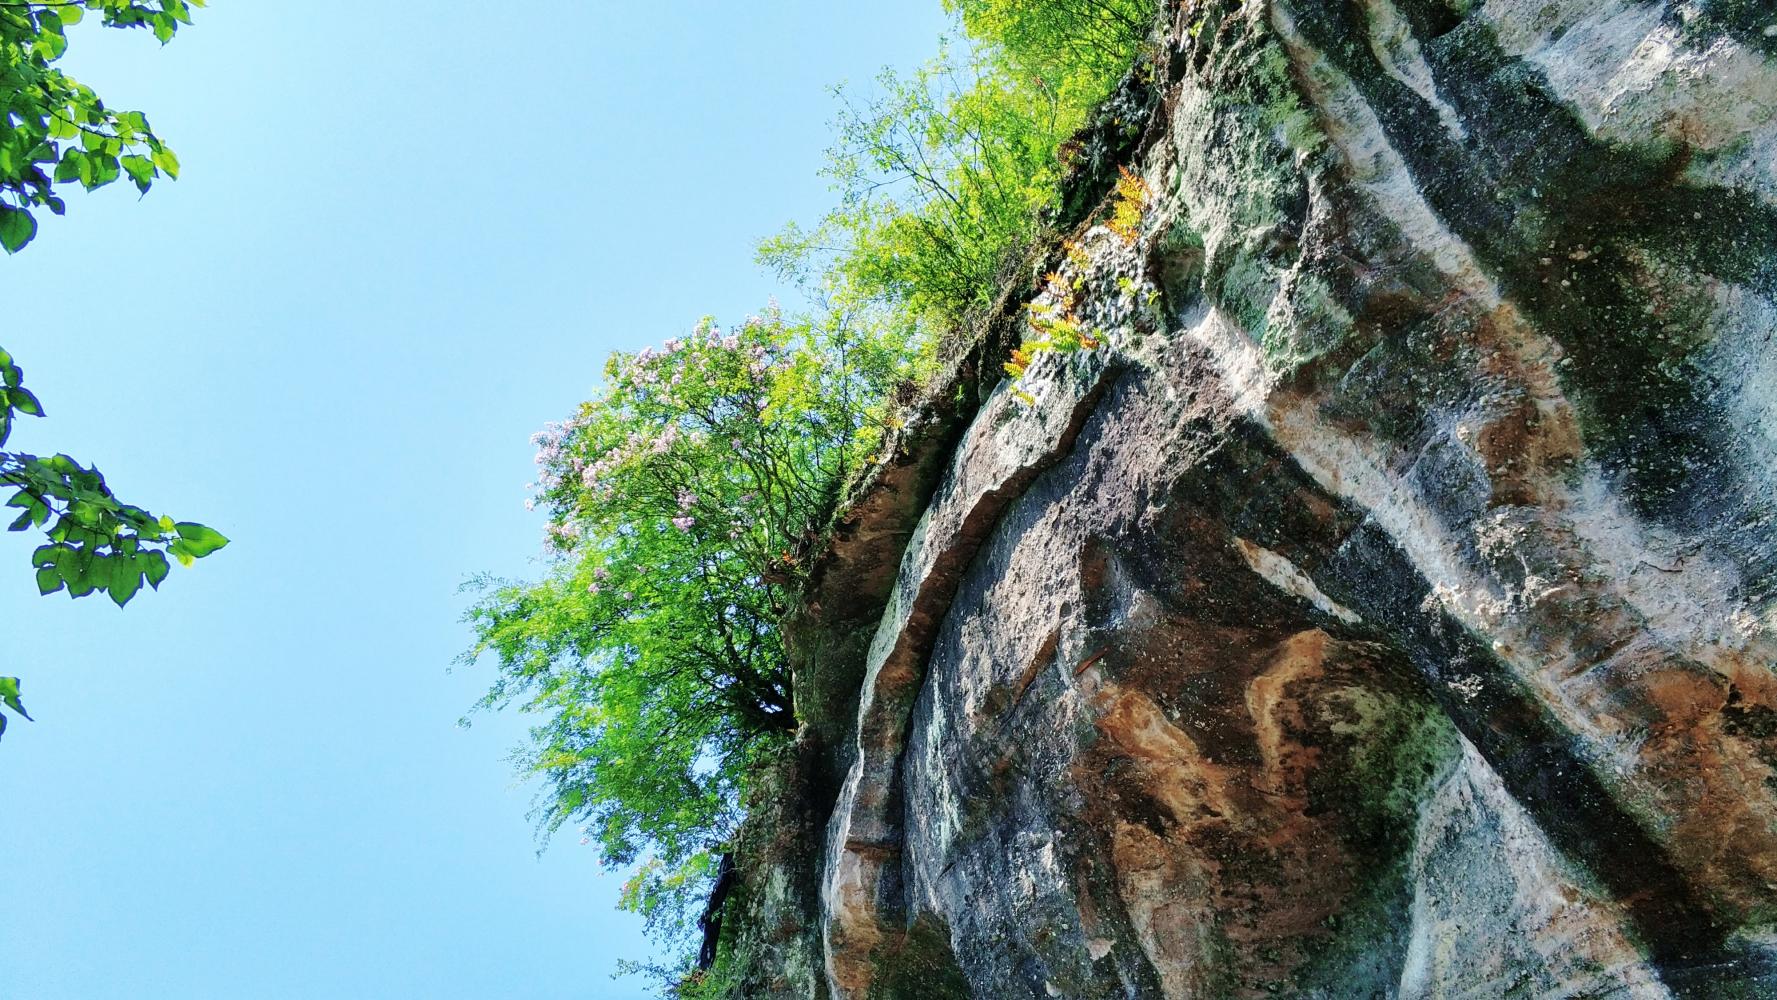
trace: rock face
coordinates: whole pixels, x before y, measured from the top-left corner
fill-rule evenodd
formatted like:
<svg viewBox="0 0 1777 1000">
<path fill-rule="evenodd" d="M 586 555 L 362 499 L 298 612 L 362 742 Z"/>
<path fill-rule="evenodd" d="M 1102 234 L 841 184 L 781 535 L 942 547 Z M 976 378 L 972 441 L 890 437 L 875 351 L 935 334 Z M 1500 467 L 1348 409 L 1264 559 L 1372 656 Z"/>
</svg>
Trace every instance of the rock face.
<svg viewBox="0 0 1777 1000">
<path fill-rule="evenodd" d="M 1135 73 L 1091 136 L 1067 240 L 1037 266 L 1060 277 L 1009 281 L 1004 306 L 837 530 L 795 632 L 806 729 L 797 753 L 764 783 L 742 844 L 729 957 L 742 995 L 782 997 L 1777 997 L 1777 8 L 1752 0 L 1255 0 L 1172 4 L 1156 32 L 1158 56 Z M 991 381 L 1029 306 L 1078 318 L 1107 342 L 1091 353 L 1040 358 L 1016 388 Z M 1096 225 L 1110 163 L 1142 176 L 1149 194 L 1133 236 Z"/>
</svg>

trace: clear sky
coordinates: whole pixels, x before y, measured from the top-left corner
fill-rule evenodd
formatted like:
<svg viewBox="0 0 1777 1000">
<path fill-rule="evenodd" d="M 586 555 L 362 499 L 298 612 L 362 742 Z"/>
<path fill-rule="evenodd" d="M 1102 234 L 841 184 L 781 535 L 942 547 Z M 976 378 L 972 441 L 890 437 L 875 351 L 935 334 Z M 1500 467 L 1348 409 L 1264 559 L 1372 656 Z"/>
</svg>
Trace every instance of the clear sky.
<svg viewBox="0 0 1777 1000">
<path fill-rule="evenodd" d="M 14 723 L 0 747 L 0 999 L 629 998 L 643 988 L 608 972 L 644 948 L 635 919 L 613 910 L 619 880 L 567 836 L 538 858 L 523 787 L 504 758 L 523 722 L 484 716 L 468 731 L 454 724 L 486 684 L 486 669 L 446 671 L 467 640 L 457 586 L 470 572 L 535 573 L 542 521 L 521 507 L 532 468 L 528 435 L 588 395 L 607 352 L 665 339 L 708 312 L 728 319 L 757 308 L 775 287 L 752 262 L 752 243 L 790 218 L 815 216 L 830 197 L 816 176 L 833 106 L 825 86 L 929 56 L 946 24 L 937 0 L 772 2 L 543 0 L 529 4 L 215 1 L 165 50 L 147 36 L 78 29 L 66 65 L 116 107 L 142 109 L 182 158 L 185 176 L 140 198 L 127 183 L 69 199 L 69 218 L 46 219 L 33 246 L 0 264 L 1 336 L 50 415 L 22 425 L 11 446 L 95 461 L 125 500 L 222 529 L 234 544 L 120 610 L 103 598 L 38 598 L 28 567 L 29 536 L 0 536 L 1 673 L 20 674 L 35 723 Z"/>
</svg>

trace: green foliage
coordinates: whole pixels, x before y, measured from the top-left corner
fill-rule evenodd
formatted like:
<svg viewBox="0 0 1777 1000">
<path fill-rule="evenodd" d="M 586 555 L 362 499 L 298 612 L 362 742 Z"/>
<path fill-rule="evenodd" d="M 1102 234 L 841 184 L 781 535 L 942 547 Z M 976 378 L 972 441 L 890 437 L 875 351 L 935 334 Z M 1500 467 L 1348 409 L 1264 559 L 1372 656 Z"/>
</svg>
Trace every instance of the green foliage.
<svg viewBox="0 0 1777 1000">
<path fill-rule="evenodd" d="M 970 37 L 997 49 L 1003 60 L 1024 75 L 1035 77 L 1054 89 L 1060 102 L 1070 108 L 1088 110 L 1106 97 L 1120 76 L 1127 70 L 1152 27 L 1159 8 L 1157 0 L 946 0 L 946 7 L 958 15 Z"/>
<path fill-rule="evenodd" d="M 824 269 L 837 287 L 854 290 L 860 296 L 905 304 L 911 312 L 953 321 L 990 296 L 1002 255 L 1034 234 L 1038 212 L 1051 203 L 1061 168 L 1054 150 L 1072 127 L 1051 92 L 1025 84 L 988 57 L 957 60 L 946 55 L 905 79 L 886 71 L 878 80 L 882 96 L 867 102 L 855 101 L 842 89 L 837 141 L 825 172 L 841 194 L 841 204 L 811 233 L 792 226 L 762 247 L 762 257 L 789 274 Z"/>
<path fill-rule="evenodd" d="M 23 707 L 20 697 L 20 680 L 16 677 L 0 677 L 0 703 L 13 712 L 28 720 L 32 719 Z M 7 725 L 7 717 L 4 713 L 0 713 L 0 735 L 3 735 Z"/>
<path fill-rule="evenodd" d="M 793 224 L 761 246 L 761 258 L 787 274 L 805 279 L 817 275 L 856 298 L 897 303 L 915 315 L 951 325 L 991 298 L 1004 257 L 1035 234 L 1041 212 L 1057 203 L 1059 182 L 1066 168 L 1065 144 L 1131 63 L 1156 9 L 1151 1 L 1037 3 L 1027 0 L 960 0 L 951 5 L 975 43 L 967 58 L 947 52 L 908 78 L 886 70 L 878 79 L 879 97 L 859 102 L 842 88 L 838 135 L 825 172 L 841 196 L 840 204 L 810 231 Z"/>
<path fill-rule="evenodd" d="M 1031 364 L 1042 354 L 1069 354 L 1084 350 L 1094 350 L 1104 342 L 1103 334 L 1080 319 L 1075 311 L 1078 280 L 1070 282 L 1059 273 L 1051 273 L 1045 277 L 1045 300 L 1034 301 L 1027 306 L 1027 319 L 1033 335 L 1025 339 L 1002 367 L 1015 383 L 1023 377 Z M 1036 401 L 1028 392 L 1014 389 L 1014 395 L 1028 405 Z M 1069 242 L 1068 249 L 1070 260 L 1084 252 Z"/>
<path fill-rule="evenodd" d="M 1152 192 L 1144 180 L 1124 167 L 1118 166 L 1119 178 L 1114 187 L 1111 217 L 1106 222 L 1107 227 L 1126 243 L 1135 243 L 1148 206 Z"/>
<path fill-rule="evenodd" d="M 84 466 L 63 453 L 45 457 L 0 449 L 0 485 L 13 491 L 5 506 L 19 510 L 7 529 L 13 532 L 41 529 L 48 540 L 33 551 L 31 561 L 40 591 L 45 595 L 65 590 L 72 599 L 103 591 L 121 608 L 138 593 L 144 582 L 156 589 L 169 573 L 168 553 L 185 566 L 224 547 L 229 541 L 214 529 L 192 522 L 179 522 L 118 500 L 96 468 Z M 23 372 L 8 353 L 0 348 L 0 446 L 6 445 L 18 414 L 41 417 L 45 411 L 35 395 L 23 385 Z M 0 702 L 28 719 L 17 699 L 17 678 L 0 678 Z M 4 733 L 4 718 L 0 716 L 0 733 Z"/>
<path fill-rule="evenodd" d="M 57 185 L 77 182 L 89 191 L 126 176 L 144 194 L 158 176 L 178 177 L 179 163 L 172 151 L 156 136 L 142 112 L 110 110 L 95 92 L 53 65 L 67 52 L 68 29 L 93 11 L 105 27 L 146 29 L 165 44 L 182 24 L 190 24 L 190 7 L 204 5 L 204 0 L 64 0 L 57 2 L 0 2 L 0 245 L 10 254 L 23 248 L 38 232 L 34 209 L 45 208 L 57 216 L 65 212 L 65 201 L 55 193 Z"/>
<path fill-rule="evenodd" d="M 792 225 L 760 247 L 761 259 L 832 299 L 823 320 L 791 322 L 774 312 L 726 335 L 708 323 L 662 350 L 613 357 L 600 395 L 538 437 L 539 499 L 549 512 L 550 572 L 538 583 L 474 580 L 483 596 L 468 614 L 477 642 L 462 660 L 496 659 L 499 675 L 481 708 L 517 705 L 540 718 L 518 760 L 544 782 L 537 815 L 545 836 L 574 821 L 608 864 L 637 867 L 622 901 L 671 947 L 685 944 L 714 869 L 712 859 L 739 824 L 749 777 L 799 723 L 779 622 L 803 583 L 801 559 L 838 504 L 842 487 L 875 454 L 887 398 L 941 333 L 992 299 L 1006 258 L 1036 235 L 1070 165 L 1070 139 L 1130 66 L 1156 12 L 1157 0 L 948 0 L 972 42 L 963 56 L 950 49 L 911 76 L 884 73 L 872 98 L 841 89 L 836 141 L 825 172 L 840 195 L 838 206 L 810 229 Z M 1058 296 L 1060 305 L 1031 313 L 1034 334 L 1015 361 L 1020 372 L 1033 352 L 1090 349 L 1100 341 Z M 635 967 L 659 974 L 679 996 L 727 996 L 725 965 L 691 977 L 682 951 L 665 964 Z M 1130 239 L 1145 209 L 1146 188 L 1126 178 L 1111 218 Z"/>
<path fill-rule="evenodd" d="M 706 320 L 690 336 L 608 362 L 603 391 L 568 420 L 537 435 L 540 500 L 547 510 L 552 572 L 535 585 L 482 582 L 484 597 L 468 614 L 478 639 L 465 661 L 491 654 L 501 671 L 483 707 L 514 703 L 542 717 L 518 759 L 547 785 L 538 807 L 544 832 L 576 820 L 610 865 L 642 863 L 623 900 L 665 938 L 682 935 L 688 886 L 705 887 L 710 851 L 733 833 L 749 768 L 795 729 L 793 690 L 778 624 L 803 572 L 798 559 L 811 530 L 831 513 L 845 479 L 876 445 L 879 403 L 902 373 L 897 329 L 844 316 L 794 323 L 773 310 L 726 334 Z"/>
</svg>

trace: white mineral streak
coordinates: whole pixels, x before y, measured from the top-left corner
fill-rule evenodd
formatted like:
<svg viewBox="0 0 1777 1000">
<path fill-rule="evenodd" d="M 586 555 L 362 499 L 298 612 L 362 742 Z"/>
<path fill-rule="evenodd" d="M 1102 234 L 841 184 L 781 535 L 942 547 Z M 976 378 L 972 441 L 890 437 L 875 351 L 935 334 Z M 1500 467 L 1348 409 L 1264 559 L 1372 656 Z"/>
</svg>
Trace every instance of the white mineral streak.
<svg viewBox="0 0 1777 1000">
<path fill-rule="evenodd" d="M 1312 580 L 1287 558 L 1244 539 L 1236 538 L 1235 545 L 1252 570 L 1279 589 L 1308 601 L 1318 609 L 1348 624 L 1358 624 L 1361 620 L 1358 615 L 1326 596 Z"/>
<path fill-rule="evenodd" d="M 1536 619 L 1502 614 L 1511 597 L 1499 583 L 1471 566 L 1454 531 L 1473 530 L 1444 522 L 1371 444 L 1336 429 L 1320 418 L 1313 401 L 1239 382 L 1257 371 L 1257 345 L 1219 314 L 1212 314 L 1187 333 L 1229 361 L 1222 367 L 1240 399 L 1266 398 L 1264 406 L 1251 411 L 1327 490 L 1357 501 L 1408 553 L 1455 617 L 1478 632 L 1497 636 L 1496 651 L 1563 711 L 1576 730 L 1602 740 L 1612 735 L 1566 689 L 1544 674 Z M 1463 295 L 1501 315 L 1511 334 L 1498 346 L 1512 351 L 1535 396 L 1557 401 L 1561 396 L 1552 364 L 1561 350 L 1519 318 L 1466 245 L 1437 218 L 1369 108 L 1348 81 L 1302 39 L 1285 4 L 1274 5 L 1272 21 L 1313 90 L 1330 138 L 1352 166 L 1352 179 Z M 1574 536 L 1602 547 L 1588 555 L 1614 569 L 1628 570 L 1646 563 L 1670 569 L 1651 581 L 1646 574 L 1610 573 L 1600 585 L 1648 618 L 1660 634 L 1678 642 L 1677 650 L 1710 664 L 1715 648 L 1744 649 L 1747 637 L 1732 624 L 1740 581 L 1730 564 L 1647 537 L 1613 494 L 1598 487 L 1596 470 L 1587 469 L 1578 490 L 1565 490 L 1547 507 Z"/>
<path fill-rule="evenodd" d="M 1705 45 L 1687 44 L 1678 25 L 1663 23 L 1666 5 L 1620 0 L 1549 3 L 1544 0 L 1488 0 L 1479 11 L 1507 55 L 1521 58 L 1541 70 L 1558 98 L 1573 108 L 1593 134 L 1607 141 L 1645 149 L 1658 142 L 1682 143 L 1700 152 L 1690 174 L 1699 182 L 1754 191 L 1771 204 L 1777 204 L 1777 63 L 1729 37 L 1716 37 Z"/>
<path fill-rule="evenodd" d="M 1455 111 L 1438 93 L 1433 74 L 1409 25 L 1390 0 L 1364 0 L 1370 31 L 1370 47 L 1378 61 L 1390 75 L 1412 89 L 1419 97 L 1436 110 L 1443 125 L 1453 139 L 1459 142 L 1465 141 L 1468 134 Z"/>
<path fill-rule="evenodd" d="M 1449 996 L 1451 985 L 1473 977 L 1477 943 L 1467 931 L 1460 903 L 1476 870 L 1509 883 L 1503 892 L 1523 926 L 1536 928 L 1540 933 L 1523 935 L 1520 941 L 1490 943 L 1496 964 L 1504 967 L 1516 946 L 1541 949 L 1536 959 L 1546 968 L 1563 969 L 1569 977 L 1563 984 L 1568 996 L 1614 996 L 1638 1000 L 1668 1000 L 1672 994 L 1649 973 L 1634 944 L 1621 929 L 1628 924 L 1620 905 L 1573 895 L 1574 874 L 1544 832 L 1504 788 L 1497 775 L 1465 738 L 1457 765 L 1422 807 L 1412 864 L 1414 889 L 1406 955 L 1403 961 L 1398 996 L 1408 998 Z M 1587 959 L 1600 954 L 1615 959 L 1604 968 L 1587 968 Z M 1575 940 L 1587 941 L 1583 954 L 1570 947 Z M 1499 967 L 1499 982 L 1509 980 L 1509 970 Z M 1491 832 L 1492 837 L 1471 835 L 1476 830 Z M 1466 832 L 1452 839 L 1448 831 Z"/>
</svg>

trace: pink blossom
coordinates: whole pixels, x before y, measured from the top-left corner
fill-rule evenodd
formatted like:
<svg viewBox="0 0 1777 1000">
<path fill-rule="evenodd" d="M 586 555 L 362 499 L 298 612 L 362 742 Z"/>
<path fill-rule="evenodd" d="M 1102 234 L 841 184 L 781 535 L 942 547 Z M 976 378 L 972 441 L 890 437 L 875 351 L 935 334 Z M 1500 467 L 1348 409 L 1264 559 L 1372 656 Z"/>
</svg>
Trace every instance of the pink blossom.
<svg viewBox="0 0 1777 1000">
<path fill-rule="evenodd" d="M 677 496 L 677 502 L 681 511 L 689 511 L 697 502 L 697 498 L 695 494 L 688 491 L 680 491 Z"/>
<path fill-rule="evenodd" d="M 695 518 L 690 516 L 674 517 L 670 522 L 682 532 L 687 532 L 695 525 Z"/>
<path fill-rule="evenodd" d="M 597 582 L 591 584 L 590 583 L 586 589 L 588 594 L 592 595 L 596 595 L 600 593 L 602 588 Z"/>
<path fill-rule="evenodd" d="M 599 566 L 594 569 L 593 574 L 595 579 L 601 581 L 607 579 L 609 574 L 607 568 L 603 566 Z"/>
</svg>

